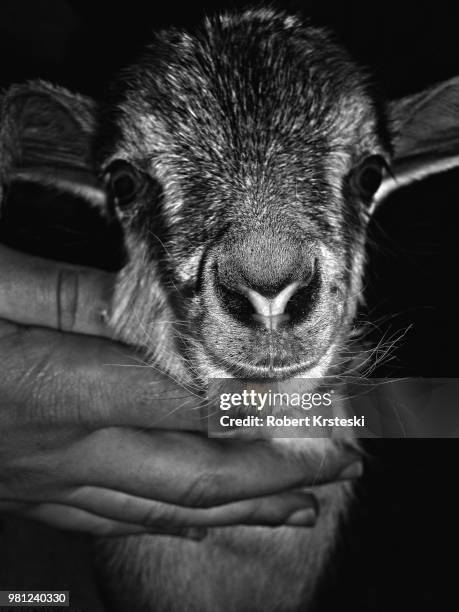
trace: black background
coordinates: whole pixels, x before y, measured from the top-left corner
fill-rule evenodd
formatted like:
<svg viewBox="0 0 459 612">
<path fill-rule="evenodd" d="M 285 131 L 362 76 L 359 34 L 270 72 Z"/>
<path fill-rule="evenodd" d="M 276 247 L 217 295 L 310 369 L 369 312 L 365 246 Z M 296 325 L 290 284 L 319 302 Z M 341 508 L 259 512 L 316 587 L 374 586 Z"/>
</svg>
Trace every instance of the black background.
<svg viewBox="0 0 459 612">
<path fill-rule="evenodd" d="M 347 604 L 355 610 L 428 609 L 444 605 L 448 609 L 458 609 L 459 504 L 456 492 L 458 485 L 458 443 L 454 440 L 404 440 L 370 444 L 369 459 L 356 506 L 323 589 L 320 609 L 326 610 Z M 456 352 L 459 344 L 458 306 L 458 229 L 459 171 L 452 171 L 400 191 L 383 205 L 372 224 L 366 288 L 367 310 L 361 314 L 372 322 L 370 341 L 399 339 L 388 358 L 373 372 L 373 376 L 458 376 Z M 152 29 L 173 24 L 190 25 L 217 8 L 241 7 L 246 3 L 189 2 L 185 7 L 175 0 L 160 6 L 153 2 L 103 3 L 56 0 L 2 0 L 0 7 L 0 87 L 37 76 L 96 97 L 103 95 L 111 76 L 140 50 Z M 453 3 L 359 2 L 319 1 L 274 3 L 312 17 L 314 22 L 331 27 L 359 61 L 370 68 L 387 96 L 396 98 L 459 74 L 459 15 Z M 98 238 L 85 251 L 86 263 L 92 262 L 108 267 Z M 0 224 L 0 239 L 14 242 L 18 234 L 14 214 L 10 225 Z M 40 250 L 40 241 L 29 250 Z M 95 225 L 92 232 L 96 237 L 99 228 Z"/>
</svg>

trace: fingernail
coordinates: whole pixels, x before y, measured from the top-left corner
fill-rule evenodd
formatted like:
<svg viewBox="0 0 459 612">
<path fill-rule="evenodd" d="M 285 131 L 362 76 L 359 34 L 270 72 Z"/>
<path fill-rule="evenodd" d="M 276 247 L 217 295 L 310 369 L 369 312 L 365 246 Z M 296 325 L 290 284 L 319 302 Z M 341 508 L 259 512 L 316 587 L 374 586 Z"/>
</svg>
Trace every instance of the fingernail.
<svg viewBox="0 0 459 612">
<path fill-rule="evenodd" d="M 316 508 L 304 508 L 296 511 L 291 514 L 288 518 L 285 523 L 286 525 L 295 526 L 312 526 L 316 523 L 317 517 L 317 512 Z"/>
<path fill-rule="evenodd" d="M 351 464 L 341 471 L 337 477 L 338 480 L 354 479 L 360 477 L 363 473 L 363 466 L 362 462 L 358 461 Z"/>
<path fill-rule="evenodd" d="M 152 529 L 148 532 L 152 535 L 161 536 L 181 537 L 180 538 L 188 539 L 196 541 L 202 541 L 206 537 L 207 533 L 207 529 L 203 527 L 188 527 L 190 528 L 174 529 L 162 530 L 158 528 L 156 529 Z"/>
</svg>

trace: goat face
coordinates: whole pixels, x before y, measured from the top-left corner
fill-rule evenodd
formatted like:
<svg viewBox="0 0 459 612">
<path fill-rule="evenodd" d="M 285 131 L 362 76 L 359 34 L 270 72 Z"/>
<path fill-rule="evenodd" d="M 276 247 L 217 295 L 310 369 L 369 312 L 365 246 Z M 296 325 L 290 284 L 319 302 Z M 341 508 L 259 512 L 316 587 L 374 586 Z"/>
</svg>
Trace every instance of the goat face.
<svg viewBox="0 0 459 612">
<path fill-rule="evenodd" d="M 304 28 L 296 19 L 260 10 L 231 19 L 225 17 L 209 21 L 195 36 L 174 32 L 160 35 L 146 55 L 123 78 L 109 132 L 116 138 L 105 146 L 104 167 L 110 189 L 136 263 L 141 261 L 143 268 L 154 267 L 162 283 L 162 303 L 170 308 L 180 349 L 201 379 L 214 376 L 287 378 L 296 375 L 321 376 L 331 365 L 346 337 L 358 300 L 369 206 L 389 159 L 389 144 L 383 121 L 364 75 L 322 29 Z M 144 331 L 157 341 L 143 321 Z M 130 290 L 140 293 L 137 281 Z M 123 284 L 123 295 L 129 292 L 127 283 Z M 127 327 L 139 325 L 133 319 Z"/>
<path fill-rule="evenodd" d="M 296 18 L 267 9 L 211 19 L 194 34 L 170 30 L 159 34 L 142 58 L 122 75 L 109 104 L 98 108 L 92 101 L 40 82 L 10 88 L 1 105 L 1 178 L 4 183 L 18 178 L 53 184 L 83 196 L 120 220 L 130 260 L 121 274 L 115 298 L 112 321 L 120 337 L 145 348 L 164 369 L 204 381 L 211 376 L 286 378 L 296 375 L 320 377 L 342 361 L 342 350 L 359 300 L 367 225 L 375 204 L 397 186 L 458 164 L 458 79 L 453 79 L 419 94 L 388 104 L 377 102 L 366 77 L 324 30 L 302 25 Z"/>
</svg>

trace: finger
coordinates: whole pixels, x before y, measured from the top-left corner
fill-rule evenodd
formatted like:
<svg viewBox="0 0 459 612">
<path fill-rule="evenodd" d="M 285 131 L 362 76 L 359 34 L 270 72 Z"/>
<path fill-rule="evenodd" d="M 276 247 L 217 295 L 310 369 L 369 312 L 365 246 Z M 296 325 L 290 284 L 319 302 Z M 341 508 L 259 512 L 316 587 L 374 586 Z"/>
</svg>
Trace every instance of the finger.
<svg viewBox="0 0 459 612">
<path fill-rule="evenodd" d="M 123 536 L 145 534 L 166 535 L 180 537 L 188 539 L 199 540 L 205 536 L 205 530 L 189 528 L 172 528 L 156 527 L 146 528 L 138 524 L 131 524 L 127 522 L 112 520 L 84 510 L 66 505 L 53 503 L 43 503 L 37 504 L 0 502 L 0 512 L 38 521 L 58 529 L 83 532 L 102 537 Z"/>
<path fill-rule="evenodd" d="M 48 418 L 58 420 L 61 426 L 78 425 L 90 430 L 113 426 L 121 426 L 192 430 L 204 431 L 207 422 L 200 412 L 201 398 L 152 367 L 145 367 L 134 352 L 124 345 L 105 339 L 72 334 L 62 334 L 56 331 L 32 327 L 28 328 L 0 321 L 0 364 L 3 380 L 8 382 L 2 391 L 11 393 L 11 398 L 3 398 L 12 406 L 16 398 L 20 398 L 21 407 L 32 407 L 26 414 L 27 424 L 31 426 L 36 419 L 42 427 Z M 40 373 L 31 377 L 29 372 Z"/>
<path fill-rule="evenodd" d="M 323 440 L 319 451 L 312 440 L 307 441 L 306 452 L 288 452 L 282 447 L 265 441 L 222 440 L 208 439 L 195 434 L 168 432 L 147 432 L 116 428 L 95 432 L 83 440 L 77 441 L 67 451 L 70 457 L 62 462 L 63 476 L 76 484 L 86 484 L 119 490 L 151 499 L 191 507 L 208 507 L 251 498 L 275 494 L 288 489 L 311 486 L 339 479 L 345 479 L 359 476 L 361 472 L 359 457 L 354 450 L 339 446 L 329 440 Z M 70 473 L 66 473 L 66 466 L 74 466 Z"/>
<path fill-rule="evenodd" d="M 43 326 L 71 332 L 103 336 L 111 335 L 106 323 L 107 314 L 115 275 L 93 269 L 55 262 L 24 254 L 0 244 L 0 317 L 25 325 Z"/>
<path fill-rule="evenodd" d="M 178 528 L 186 526 L 214 527 L 241 524 L 277 526 L 284 524 L 302 526 L 311 526 L 315 523 L 318 511 L 318 503 L 313 493 L 297 491 L 287 492 L 280 495 L 257 498 L 210 508 L 188 508 L 154 501 L 113 490 L 85 486 L 63 496 L 61 501 L 111 519 L 141 525 L 147 528 L 163 527 L 168 528 Z"/>
</svg>

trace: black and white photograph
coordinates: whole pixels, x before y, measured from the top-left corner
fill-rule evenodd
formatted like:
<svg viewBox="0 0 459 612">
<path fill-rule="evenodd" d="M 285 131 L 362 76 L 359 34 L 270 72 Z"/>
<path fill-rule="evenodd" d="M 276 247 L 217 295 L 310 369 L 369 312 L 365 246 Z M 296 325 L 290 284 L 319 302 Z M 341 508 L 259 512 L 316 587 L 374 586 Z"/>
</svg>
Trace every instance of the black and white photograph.
<svg viewBox="0 0 459 612">
<path fill-rule="evenodd" d="M 0 4 L 0 609 L 50 610 L 60 606 L 75 612 L 326 612 L 344 609 L 363 612 L 458 609 L 459 493 L 459 307 L 459 7 L 447 2 L 321 0 L 109 3 L 72 0 L 3 0 Z"/>
</svg>

